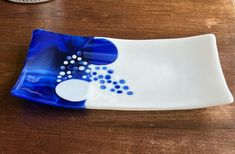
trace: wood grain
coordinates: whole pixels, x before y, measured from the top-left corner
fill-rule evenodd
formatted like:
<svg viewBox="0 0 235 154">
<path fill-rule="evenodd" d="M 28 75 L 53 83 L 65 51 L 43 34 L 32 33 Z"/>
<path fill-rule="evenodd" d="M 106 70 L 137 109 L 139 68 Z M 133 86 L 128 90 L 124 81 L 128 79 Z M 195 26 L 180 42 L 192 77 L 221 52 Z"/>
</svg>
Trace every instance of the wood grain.
<svg viewBox="0 0 235 154">
<path fill-rule="evenodd" d="M 9 92 L 16 80 L 23 65 L 31 35 L 32 30 L 36 28 L 42 28 L 62 33 L 89 36 L 105 36 L 109 37 L 138 39 L 153 38 L 167 38 L 182 37 L 208 33 L 216 33 L 220 59 L 229 88 L 235 95 L 235 6 L 233 0 L 173 0 L 169 1 L 159 0 L 122 0 L 118 1 L 110 0 L 55 0 L 47 3 L 27 5 L 16 4 L 1 0 L 0 5 L 0 102 L 0 154 L 31 153 L 59 153 L 63 154 L 92 153 L 105 153 L 110 154 L 119 153 L 180 153 L 231 154 L 235 153 L 235 108 L 234 104 L 206 109 L 179 111 L 142 112 L 88 110 L 71 110 L 52 107 L 31 102 L 10 96 Z"/>
</svg>

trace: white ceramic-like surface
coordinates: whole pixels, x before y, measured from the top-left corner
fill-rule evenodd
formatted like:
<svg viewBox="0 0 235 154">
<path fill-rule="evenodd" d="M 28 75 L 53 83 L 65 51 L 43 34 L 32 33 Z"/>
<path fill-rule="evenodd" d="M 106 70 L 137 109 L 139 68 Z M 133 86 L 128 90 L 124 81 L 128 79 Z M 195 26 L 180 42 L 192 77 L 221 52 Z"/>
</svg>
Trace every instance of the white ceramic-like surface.
<svg viewBox="0 0 235 154">
<path fill-rule="evenodd" d="M 217 49 L 215 36 L 212 34 L 208 34 L 204 35 L 177 39 L 134 40 L 126 40 L 106 38 L 114 43 L 118 49 L 118 59 L 107 67 L 114 69 L 117 78 L 124 78 L 128 83 L 135 95 L 119 95 L 115 93 L 110 93 L 110 91 L 100 90 L 99 83 L 95 82 L 90 83 L 88 91 L 87 100 L 85 104 L 88 109 L 109 109 L 132 110 L 162 110 L 185 109 L 190 109 L 208 107 L 218 105 L 227 104 L 233 102 L 233 98 L 226 84 L 220 64 Z"/>
</svg>

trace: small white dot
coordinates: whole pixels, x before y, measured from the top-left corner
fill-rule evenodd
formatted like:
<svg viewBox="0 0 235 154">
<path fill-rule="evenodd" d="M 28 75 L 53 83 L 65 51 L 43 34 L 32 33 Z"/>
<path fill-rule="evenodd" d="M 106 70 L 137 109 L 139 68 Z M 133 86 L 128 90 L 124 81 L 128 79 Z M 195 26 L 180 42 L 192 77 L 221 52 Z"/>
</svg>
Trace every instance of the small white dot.
<svg viewBox="0 0 235 154">
<path fill-rule="evenodd" d="M 68 64 L 68 61 L 66 61 L 62 62 L 66 65 Z"/>
<path fill-rule="evenodd" d="M 80 61 L 83 59 L 80 57 L 78 57 L 77 60 Z"/>
<path fill-rule="evenodd" d="M 72 75 L 68 75 L 68 78 L 72 78 Z"/>
<path fill-rule="evenodd" d="M 72 55 L 72 58 L 75 59 L 78 57 L 76 55 Z"/>
<path fill-rule="evenodd" d="M 67 71 L 67 74 L 71 74 L 71 71 Z"/>
<path fill-rule="evenodd" d="M 92 71 L 90 69 L 86 69 L 85 71 L 86 73 L 90 73 Z"/>
<path fill-rule="evenodd" d="M 61 80 L 59 79 L 57 79 L 57 82 L 61 82 Z"/>
<path fill-rule="evenodd" d="M 72 64 L 76 61 L 73 60 L 71 60 L 70 63 Z"/>
<path fill-rule="evenodd" d="M 82 71 L 86 69 L 85 68 L 84 66 L 80 66 L 79 69 L 80 70 Z"/>
<path fill-rule="evenodd" d="M 88 65 L 89 68 L 92 68 L 92 65 Z"/>
<path fill-rule="evenodd" d="M 62 76 L 60 75 L 58 75 L 57 78 L 62 78 Z"/>
<path fill-rule="evenodd" d="M 63 76 L 64 74 L 65 76 L 65 72 L 61 71 L 63 72 L 58 73 Z"/>
<path fill-rule="evenodd" d="M 82 78 L 85 79 L 88 77 L 85 75 L 83 75 Z"/>
<path fill-rule="evenodd" d="M 83 65 L 87 65 L 88 63 L 85 61 L 84 60 Z"/>
</svg>

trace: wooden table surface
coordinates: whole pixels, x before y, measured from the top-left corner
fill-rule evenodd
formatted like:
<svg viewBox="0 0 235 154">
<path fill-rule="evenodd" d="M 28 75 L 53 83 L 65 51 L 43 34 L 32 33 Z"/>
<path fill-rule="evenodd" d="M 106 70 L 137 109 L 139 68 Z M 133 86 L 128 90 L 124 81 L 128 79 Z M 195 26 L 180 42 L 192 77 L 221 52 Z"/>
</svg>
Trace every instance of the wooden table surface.
<svg viewBox="0 0 235 154">
<path fill-rule="evenodd" d="M 17 79 L 24 62 L 33 29 L 42 28 L 62 33 L 89 36 L 103 36 L 121 38 L 141 39 L 150 38 L 169 38 L 182 37 L 208 33 L 216 33 L 221 64 L 230 90 L 235 94 L 235 6 L 234 0 L 169 0 L 122 0 L 118 1 L 110 0 L 55 0 L 47 3 L 30 5 L 13 4 L 3 0 L 0 3 L 0 109 L 0 153 L 4 154 L 29 153 L 59 153 L 63 154 L 92 153 L 122 154 L 127 153 L 200 153 L 208 154 L 235 153 L 235 104 L 203 109 L 180 111 L 160 111 L 142 112 L 87 110 L 71 110 L 42 105 L 11 96 L 9 92 Z"/>
</svg>

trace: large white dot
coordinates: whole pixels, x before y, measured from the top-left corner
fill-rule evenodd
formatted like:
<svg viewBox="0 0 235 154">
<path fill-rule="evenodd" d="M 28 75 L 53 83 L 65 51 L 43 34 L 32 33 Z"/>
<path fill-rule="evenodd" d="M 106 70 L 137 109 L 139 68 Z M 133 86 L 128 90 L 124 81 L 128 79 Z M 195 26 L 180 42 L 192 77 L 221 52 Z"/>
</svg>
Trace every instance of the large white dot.
<svg viewBox="0 0 235 154">
<path fill-rule="evenodd" d="M 86 100 L 86 98 L 88 91 L 89 86 L 89 82 L 81 80 L 75 79 L 69 79 L 71 80 L 67 80 L 60 83 L 56 86 L 55 90 L 57 94 L 57 95 L 66 100 L 74 102 L 78 102 L 81 101 Z"/>
<path fill-rule="evenodd" d="M 87 65 L 89 63 L 85 61 L 84 60 L 83 65 Z"/>
<path fill-rule="evenodd" d="M 71 74 L 71 71 L 67 71 L 67 74 Z"/>
<path fill-rule="evenodd" d="M 77 60 L 80 61 L 83 59 L 80 57 L 78 57 Z"/>
</svg>

